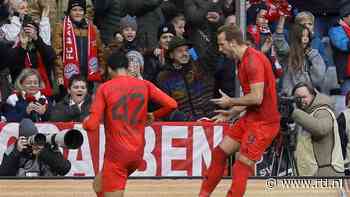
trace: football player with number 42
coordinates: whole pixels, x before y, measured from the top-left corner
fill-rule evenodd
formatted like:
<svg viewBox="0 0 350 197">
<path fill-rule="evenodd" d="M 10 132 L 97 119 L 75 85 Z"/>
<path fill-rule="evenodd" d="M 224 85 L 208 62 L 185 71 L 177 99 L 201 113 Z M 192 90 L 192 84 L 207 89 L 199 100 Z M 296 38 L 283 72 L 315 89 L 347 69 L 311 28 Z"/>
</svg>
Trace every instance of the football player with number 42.
<svg viewBox="0 0 350 197">
<path fill-rule="evenodd" d="M 129 75 L 127 70 L 128 64 L 128 60 L 124 54 L 113 53 L 108 59 L 109 73 L 113 74 L 114 78 L 101 85 L 97 90 L 95 99 L 90 110 L 90 114 L 84 121 L 83 126 L 89 132 L 98 130 L 102 116 L 104 121 L 106 140 L 104 162 L 102 172 L 96 176 L 94 183 L 94 189 L 98 196 L 105 196 L 122 197 L 126 185 L 127 177 L 137 169 L 143 159 L 145 140 L 144 138 L 145 126 L 149 125 L 156 119 L 166 115 L 177 107 L 176 101 L 163 92 L 150 82 L 145 80 L 138 79 Z M 151 100 L 163 106 L 153 113 L 148 113 L 147 104 L 150 100 Z"/>
</svg>

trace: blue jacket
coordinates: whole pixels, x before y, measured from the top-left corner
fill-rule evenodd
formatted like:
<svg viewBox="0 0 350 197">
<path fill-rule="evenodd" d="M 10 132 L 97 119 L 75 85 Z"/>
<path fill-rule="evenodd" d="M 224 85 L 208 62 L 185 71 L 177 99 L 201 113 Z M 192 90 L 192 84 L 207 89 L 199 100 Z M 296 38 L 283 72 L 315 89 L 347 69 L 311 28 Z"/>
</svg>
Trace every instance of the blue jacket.
<svg viewBox="0 0 350 197">
<path fill-rule="evenodd" d="M 328 53 L 327 55 L 326 50 L 324 44 L 321 39 L 319 35 L 315 34 L 311 42 L 311 48 L 313 49 L 317 49 L 319 52 L 325 63 L 327 68 L 330 66 L 334 66 L 334 61 L 333 63 L 332 58 Z"/>
<path fill-rule="evenodd" d="M 349 76 L 346 76 L 346 67 L 348 63 L 348 62 L 347 58 L 350 52 L 349 38 L 348 37 L 345 32 L 341 26 L 335 26 L 329 29 L 329 35 L 333 51 L 333 57 L 337 70 L 337 74 L 339 82 L 342 83 Z"/>
</svg>

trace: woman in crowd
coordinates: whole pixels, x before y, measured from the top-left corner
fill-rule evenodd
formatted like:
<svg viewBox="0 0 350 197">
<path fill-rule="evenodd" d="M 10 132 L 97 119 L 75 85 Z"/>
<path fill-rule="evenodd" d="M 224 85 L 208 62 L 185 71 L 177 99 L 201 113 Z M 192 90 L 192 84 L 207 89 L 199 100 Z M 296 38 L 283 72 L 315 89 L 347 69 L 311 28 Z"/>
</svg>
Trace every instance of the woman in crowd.
<svg viewBox="0 0 350 197">
<path fill-rule="evenodd" d="M 35 23 L 38 27 L 38 33 L 40 37 L 46 45 L 51 45 L 51 34 L 50 21 L 49 17 L 50 9 L 48 6 L 44 7 L 41 13 L 40 17 L 30 17 L 30 11 L 31 11 L 28 7 L 28 0 L 15 0 L 10 2 L 10 10 L 12 14 L 9 19 L 10 19 L 10 23 L 4 24 L 0 27 L 1 31 L 4 35 L 5 40 L 12 42 L 15 42 L 19 40 L 19 36 L 23 26 L 25 26 L 29 23 Z"/>
<path fill-rule="evenodd" d="M 283 91 L 289 94 L 295 85 L 300 82 L 308 82 L 314 85 L 319 91 L 322 86 L 322 82 L 324 78 L 326 66 L 323 59 L 317 49 L 312 49 L 311 46 L 312 35 L 310 31 L 307 27 L 298 24 L 294 24 L 290 33 L 290 47 L 285 38 L 282 34 L 283 28 L 278 27 L 274 36 L 274 43 L 276 48 L 277 54 L 286 54 L 285 63 L 284 61 L 285 67 L 282 85 Z"/>
<path fill-rule="evenodd" d="M 79 75 L 74 75 L 69 79 L 68 94 L 61 102 L 57 103 L 53 109 L 50 114 L 50 121 L 63 122 L 68 122 L 70 121 L 79 122 L 83 121 L 84 118 L 88 116 L 91 102 L 91 97 L 87 93 L 87 83 L 85 79 Z"/>
<path fill-rule="evenodd" d="M 48 112 L 51 105 L 46 97 L 42 94 L 40 90 L 44 87 L 44 84 L 40 77 L 39 73 L 35 69 L 25 68 L 18 77 L 15 83 L 15 93 L 9 96 L 6 102 L 5 112 L 4 114 L 8 122 L 20 122 L 24 118 L 30 118 L 33 122 L 44 121 L 48 121 Z"/>
<path fill-rule="evenodd" d="M 13 63 L 16 65 L 16 68 L 11 68 L 11 76 L 13 79 L 17 78 L 23 68 L 32 68 L 36 69 L 39 73 L 41 78 L 45 84 L 45 88 L 40 91 L 45 95 L 49 97 L 53 96 L 52 84 L 53 78 L 52 80 L 53 66 L 56 59 L 56 55 L 53 48 L 45 43 L 40 36 L 38 27 L 34 21 L 28 21 L 28 24 L 25 24 L 23 27 L 19 37 L 19 42 L 15 48 L 16 58 Z"/>
</svg>

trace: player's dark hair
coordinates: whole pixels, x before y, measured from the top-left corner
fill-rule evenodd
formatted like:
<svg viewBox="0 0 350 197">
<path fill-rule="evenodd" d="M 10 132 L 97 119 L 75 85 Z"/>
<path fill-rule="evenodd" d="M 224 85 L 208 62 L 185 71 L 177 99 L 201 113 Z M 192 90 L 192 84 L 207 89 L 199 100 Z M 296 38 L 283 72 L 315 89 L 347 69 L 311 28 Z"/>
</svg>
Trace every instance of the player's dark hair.
<svg viewBox="0 0 350 197">
<path fill-rule="evenodd" d="M 107 61 L 108 65 L 112 70 L 116 70 L 120 68 L 128 69 L 128 60 L 125 54 L 121 52 L 113 52 L 109 57 Z"/>
</svg>

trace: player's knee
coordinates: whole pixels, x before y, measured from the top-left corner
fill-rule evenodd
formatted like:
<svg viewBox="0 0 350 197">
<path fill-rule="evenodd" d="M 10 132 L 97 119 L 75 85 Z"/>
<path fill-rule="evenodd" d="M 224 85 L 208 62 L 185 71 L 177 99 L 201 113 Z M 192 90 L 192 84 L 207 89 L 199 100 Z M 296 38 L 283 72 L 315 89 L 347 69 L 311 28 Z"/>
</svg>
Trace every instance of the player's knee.
<svg viewBox="0 0 350 197">
<path fill-rule="evenodd" d="M 93 182 L 93 190 L 97 193 L 102 191 L 102 178 L 101 174 L 97 174 L 95 177 L 94 181 Z"/>
</svg>

